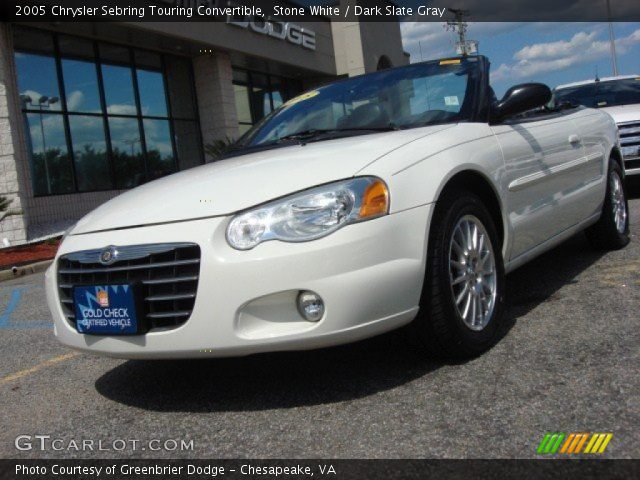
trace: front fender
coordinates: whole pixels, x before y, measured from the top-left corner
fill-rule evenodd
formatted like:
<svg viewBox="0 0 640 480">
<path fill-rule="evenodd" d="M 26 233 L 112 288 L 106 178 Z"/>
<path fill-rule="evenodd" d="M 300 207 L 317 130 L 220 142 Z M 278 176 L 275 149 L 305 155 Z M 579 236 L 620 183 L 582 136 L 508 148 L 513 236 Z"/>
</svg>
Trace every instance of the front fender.
<svg viewBox="0 0 640 480">
<path fill-rule="evenodd" d="M 471 171 L 481 176 L 491 188 L 498 200 L 504 231 L 503 254 L 508 248 L 511 231 L 506 213 L 503 188 L 505 171 L 505 163 L 501 149 L 492 132 L 486 124 L 472 124 L 442 132 L 427 142 L 415 141 L 387 155 L 359 173 L 382 176 L 387 181 L 391 195 L 391 213 L 397 212 L 436 202 L 447 184 L 458 174 L 465 171 Z M 435 151 L 425 155 L 425 151 Z M 452 141 L 457 142 L 451 146 Z"/>
</svg>

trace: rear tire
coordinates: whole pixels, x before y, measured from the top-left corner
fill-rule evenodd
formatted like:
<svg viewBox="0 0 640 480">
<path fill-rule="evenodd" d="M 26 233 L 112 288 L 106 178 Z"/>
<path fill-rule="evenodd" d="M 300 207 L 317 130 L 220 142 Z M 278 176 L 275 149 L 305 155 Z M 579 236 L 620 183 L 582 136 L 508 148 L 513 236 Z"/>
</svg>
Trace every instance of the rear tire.
<svg viewBox="0 0 640 480">
<path fill-rule="evenodd" d="M 585 233 L 594 247 L 603 250 L 616 250 L 625 247 L 630 241 L 629 227 L 628 204 L 625 184 L 620 166 L 616 161 L 610 160 L 608 169 L 607 186 L 601 216 L 597 223 L 587 229 Z"/>
<path fill-rule="evenodd" d="M 500 244 L 493 220 L 487 209 L 478 197 L 468 192 L 456 190 L 445 193 L 437 203 L 430 229 L 426 275 L 418 314 L 412 325 L 412 330 L 433 355 L 444 357 L 465 358 L 476 356 L 490 348 L 496 341 L 504 311 L 504 269 Z"/>
</svg>

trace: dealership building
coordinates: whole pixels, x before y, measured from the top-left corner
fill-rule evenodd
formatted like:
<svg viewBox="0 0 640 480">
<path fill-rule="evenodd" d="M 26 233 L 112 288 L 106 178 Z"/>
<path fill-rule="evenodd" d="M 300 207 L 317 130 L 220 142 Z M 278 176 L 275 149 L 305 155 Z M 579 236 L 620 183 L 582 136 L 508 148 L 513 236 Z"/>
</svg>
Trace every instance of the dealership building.
<svg viewBox="0 0 640 480">
<path fill-rule="evenodd" d="M 32 241 L 62 231 L 92 209 L 120 193 L 155 178 L 212 161 L 205 147 L 219 140 L 238 137 L 266 114 L 302 91 L 343 76 L 359 74 L 408 63 L 408 56 L 403 52 L 399 23 L 333 22 L 325 17 L 309 17 L 311 21 L 292 23 L 235 18 L 227 22 L 205 23 L 154 22 L 138 23 L 0 23 L 0 196 L 10 203 L 0 215 L 0 247 Z M 171 202 L 171 191 L 165 201 Z"/>
</svg>

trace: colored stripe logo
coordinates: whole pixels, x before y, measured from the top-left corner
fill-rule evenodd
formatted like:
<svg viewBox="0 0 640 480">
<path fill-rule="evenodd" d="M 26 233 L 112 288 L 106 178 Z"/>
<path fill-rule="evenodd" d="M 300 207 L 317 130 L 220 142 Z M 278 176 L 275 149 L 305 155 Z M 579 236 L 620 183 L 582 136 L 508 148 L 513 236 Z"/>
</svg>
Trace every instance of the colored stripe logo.
<svg viewBox="0 0 640 480">
<path fill-rule="evenodd" d="M 578 454 L 582 453 L 587 454 L 600 454 L 604 453 L 613 436 L 612 433 L 546 433 L 537 449 L 537 454 Z"/>
</svg>

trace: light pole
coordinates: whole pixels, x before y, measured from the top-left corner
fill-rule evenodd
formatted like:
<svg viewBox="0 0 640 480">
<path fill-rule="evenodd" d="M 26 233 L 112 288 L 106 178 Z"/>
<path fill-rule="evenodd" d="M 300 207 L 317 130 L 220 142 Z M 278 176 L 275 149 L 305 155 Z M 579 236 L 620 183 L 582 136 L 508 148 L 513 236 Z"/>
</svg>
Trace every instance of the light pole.
<svg viewBox="0 0 640 480">
<path fill-rule="evenodd" d="M 610 4 L 610 0 L 607 0 L 606 5 L 607 3 L 607 13 L 609 30 L 610 42 L 610 46 L 612 58 L 613 75 L 616 76 L 618 75 L 617 54 L 616 55 L 615 39 L 612 20 Z"/>
<path fill-rule="evenodd" d="M 123 140 L 123 143 L 130 146 L 131 148 L 131 156 L 133 159 L 134 155 L 134 147 L 136 143 L 140 143 L 142 141 L 139 139 L 132 138 L 134 139 L 127 140 Z"/>
<path fill-rule="evenodd" d="M 52 194 L 48 161 L 47 156 L 46 140 L 43 119 L 43 110 L 49 110 L 51 106 L 59 101 L 58 97 L 41 96 L 36 104 L 29 95 L 21 95 L 20 97 L 26 108 L 26 107 L 37 109 L 39 113 L 40 126 L 43 149 L 43 158 L 45 169 L 45 173 L 47 185 L 47 194 Z"/>
<path fill-rule="evenodd" d="M 468 24 L 464 19 L 470 16 L 470 12 L 467 10 L 448 8 L 447 10 L 454 15 L 455 19 L 454 21 L 448 21 L 445 26 L 446 30 L 452 30 L 458 34 L 459 40 L 456 44 L 456 50 L 459 55 L 466 56 L 472 54 L 477 53 L 478 42 L 474 40 L 467 40 L 466 35 Z"/>
</svg>

